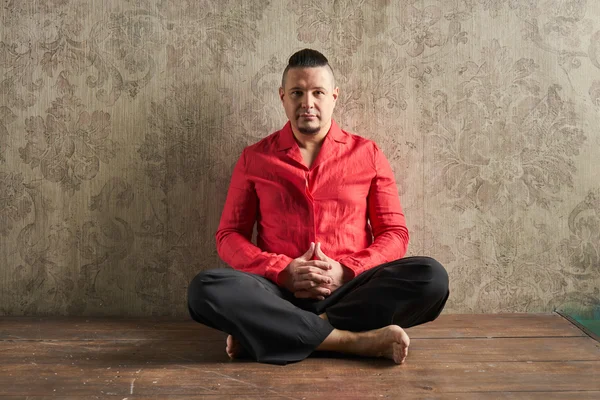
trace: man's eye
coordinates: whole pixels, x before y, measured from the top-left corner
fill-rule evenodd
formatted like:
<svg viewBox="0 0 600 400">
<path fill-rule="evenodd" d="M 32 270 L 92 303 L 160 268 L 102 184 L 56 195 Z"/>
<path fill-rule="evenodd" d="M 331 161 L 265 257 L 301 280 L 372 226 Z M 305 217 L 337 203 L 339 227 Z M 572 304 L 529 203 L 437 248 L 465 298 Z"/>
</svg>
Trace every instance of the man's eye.
<svg viewBox="0 0 600 400">
<path fill-rule="evenodd" d="M 301 92 L 299 91 L 294 91 L 290 94 L 293 96 L 300 96 L 301 94 Z"/>
</svg>

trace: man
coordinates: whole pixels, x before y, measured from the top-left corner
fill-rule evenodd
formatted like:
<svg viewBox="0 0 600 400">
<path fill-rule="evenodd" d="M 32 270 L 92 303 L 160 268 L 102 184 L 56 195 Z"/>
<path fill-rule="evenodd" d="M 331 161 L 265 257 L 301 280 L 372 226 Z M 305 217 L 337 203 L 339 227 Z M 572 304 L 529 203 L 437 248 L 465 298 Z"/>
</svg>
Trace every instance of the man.
<svg viewBox="0 0 600 400">
<path fill-rule="evenodd" d="M 403 329 L 433 320 L 440 314 L 448 297 L 448 277 L 444 267 L 429 257 L 404 257 L 409 238 L 392 170 L 380 149 L 371 141 L 341 130 L 331 118 L 339 93 L 328 59 L 316 50 L 304 49 L 292 55 L 284 72 L 279 95 L 289 120 L 283 128 L 244 150 L 234 170 L 216 238 L 218 254 L 234 269 L 213 269 L 199 273 L 190 284 L 188 295 L 189 311 L 194 320 L 228 333 L 225 350 L 231 359 L 245 353 L 260 362 L 280 364 L 302 360 L 315 351 L 330 351 L 367 356 L 384 356 L 401 365 L 408 355 L 409 337 Z M 250 242 L 255 222 L 257 226 L 257 245 Z"/>
</svg>

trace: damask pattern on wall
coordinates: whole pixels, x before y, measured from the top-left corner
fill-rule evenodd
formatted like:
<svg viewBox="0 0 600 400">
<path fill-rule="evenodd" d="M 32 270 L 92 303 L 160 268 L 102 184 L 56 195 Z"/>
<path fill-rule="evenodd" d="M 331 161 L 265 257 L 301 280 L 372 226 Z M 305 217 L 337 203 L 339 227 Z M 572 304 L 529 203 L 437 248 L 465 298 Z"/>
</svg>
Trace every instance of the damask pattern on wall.
<svg viewBox="0 0 600 400">
<path fill-rule="evenodd" d="M 137 0 L 115 1 L 52 0 L 43 2 L 9 1 L 0 12 L 0 315 L 186 315 L 186 285 L 199 270 L 225 266 L 216 255 L 214 238 L 232 170 L 242 149 L 280 128 L 286 121 L 277 92 L 288 56 L 307 46 L 322 51 L 331 61 L 341 93 L 334 117 L 343 128 L 376 141 L 392 164 L 411 234 L 409 254 L 437 257 L 449 271 L 452 291 L 446 312 L 532 312 L 568 308 L 586 311 L 600 306 L 600 182 L 595 178 L 600 162 L 600 3 L 588 0 L 390 0 L 191 1 Z"/>
</svg>

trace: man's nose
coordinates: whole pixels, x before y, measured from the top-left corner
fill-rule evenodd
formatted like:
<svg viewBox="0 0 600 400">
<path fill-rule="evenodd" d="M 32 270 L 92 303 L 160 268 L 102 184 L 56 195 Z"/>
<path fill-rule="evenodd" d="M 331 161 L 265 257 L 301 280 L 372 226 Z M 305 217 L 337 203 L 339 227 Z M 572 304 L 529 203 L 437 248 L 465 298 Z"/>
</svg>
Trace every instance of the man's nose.
<svg viewBox="0 0 600 400">
<path fill-rule="evenodd" d="M 305 94 L 307 95 L 303 96 L 302 103 L 302 107 L 306 109 L 309 109 L 313 107 L 314 105 L 314 97 L 310 94 Z"/>
</svg>

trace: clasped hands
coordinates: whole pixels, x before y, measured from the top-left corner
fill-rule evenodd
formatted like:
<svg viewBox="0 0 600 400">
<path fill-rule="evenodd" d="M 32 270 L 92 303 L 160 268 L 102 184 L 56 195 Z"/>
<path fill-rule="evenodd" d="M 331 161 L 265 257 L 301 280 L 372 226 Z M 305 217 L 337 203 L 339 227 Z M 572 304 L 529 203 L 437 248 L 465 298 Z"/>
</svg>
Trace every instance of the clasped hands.
<svg viewBox="0 0 600 400">
<path fill-rule="evenodd" d="M 285 288 L 293 293 L 298 298 L 309 298 L 322 300 L 338 288 L 344 284 L 344 267 L 338 262 L 328 257 L 322 252 L 320 243 L 311 243 L 310 247 L 307 252 L 292 261 L 282 272 L 283 275 L 282 282 Z M 311 259 L 316 255 L 316 259 Z"/>
</svg>

